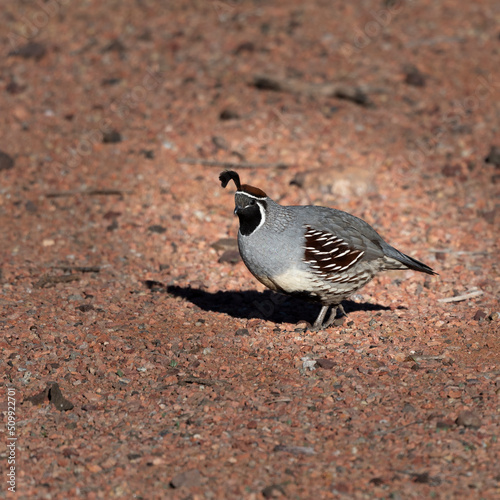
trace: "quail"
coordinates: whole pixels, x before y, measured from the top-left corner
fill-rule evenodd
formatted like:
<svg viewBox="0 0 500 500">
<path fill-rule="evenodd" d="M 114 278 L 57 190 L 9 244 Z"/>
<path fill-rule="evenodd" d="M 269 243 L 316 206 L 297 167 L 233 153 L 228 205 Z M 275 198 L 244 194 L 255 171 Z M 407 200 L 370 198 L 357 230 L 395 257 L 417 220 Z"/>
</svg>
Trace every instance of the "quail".
<svg viewBox="0 0 500 500">
<path fill-rule="evenodd" d="M 433 275 L 437 274 L 430 267 L 390 246 L 369 224 L 357 217 L 340 210 L 318 206 L 283 206 L 273 201 L 261 189 L 240 183 L 239 175 L 234 171 L 226 170 L 220 174 L 219 179 L 224 189 L 231 179 L 236 185 L 234 213 L 239 217 L 238 246 L 242 259 L 249 270 L 259 281 L 272 290 L 320 303 L 322 307 L 313 327 L 317 329 L 328 328 L 336 318 L 337 308 L 345 315 L 341 302 L 366 284 L 380 271 L 409 269 Z M 325 316 L 331 306 L 331 313 L 325 322 Z"/>
</svg>

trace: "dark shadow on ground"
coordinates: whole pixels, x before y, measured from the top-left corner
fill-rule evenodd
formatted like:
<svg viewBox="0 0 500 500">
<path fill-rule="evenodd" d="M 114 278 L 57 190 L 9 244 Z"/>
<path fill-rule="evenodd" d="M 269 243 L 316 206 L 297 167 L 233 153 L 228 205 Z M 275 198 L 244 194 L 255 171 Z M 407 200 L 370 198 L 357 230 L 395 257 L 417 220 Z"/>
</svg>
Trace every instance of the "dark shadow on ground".
<svg viewBox="0 0 500 500">
<path fill-rule="evenodd" d="M 255 318 L 260 318 L 272 321 L 276 323 L 295 323 L 304 320 L 312 324 L 318 315 L 321 308 L 319 304 L 312 303 L 296 298 L 275 293 L 268 290 L 263 292 L 251 291 L 221 291 L 212 293 L 189 287 L 169 286 L 162 289 L 152 289 L 152 291 L 166 292 L 177 297 L 181 297 L 191 302 L 203 310 L 208 311 L 224 313 L 236 318 L 250 319 Z M 359 303 L 347 300 L 342 303 L 346 313 L 357 311 L 375 311 L 390 310 L 390 308 L 382 305 L 366 303 Z"/>
</svg>

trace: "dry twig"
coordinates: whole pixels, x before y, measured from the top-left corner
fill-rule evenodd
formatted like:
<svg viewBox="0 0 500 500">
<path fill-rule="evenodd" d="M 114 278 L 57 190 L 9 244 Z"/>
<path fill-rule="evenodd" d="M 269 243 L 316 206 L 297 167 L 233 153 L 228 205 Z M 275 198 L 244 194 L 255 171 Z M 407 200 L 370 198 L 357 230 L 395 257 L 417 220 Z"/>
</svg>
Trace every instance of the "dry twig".
<svg viewBox="0 0 500 500">
<path fill-rule="evenodd" d="M 132 191 L 127 191 L 116 189 L 88 189 L 86 190 L 76 190 L 60 191 L 50 192 L 46 194 L 46 198 L 52 198 L 67 197 L 79 195 L 96 196 L 102 195 L 103 196 L 118 196 L 123 197 L 124 194 L 130 194 Z"/>
<path fill-rule="evenodd" d="M 369 106 L 372 104 L 369 99 L 367 93 L 368 91 L 380 93 L 384 91 L 377 89 L 370 89 L 366 87 L 354 86 L 342 83 L 319 83 L 319 84 L 280 78 L 267 75 L 255 75 L 252 83 L 257 89 L 297 94 L 301 94 L 312 97 L 330 97 L 348 100 L 362 106 Z"/>
<path fill-rule="evenodd" d="M 182 386 L 190 384 L 196 384 L 208 386 L 221 385 L 230 385 L 229 382 L 223 381 L 224 380 L 210 379 L 200 378 L 193 376 L 187 376 L 178 380 L 177 384 Z"/>
<path fill-rule="evenodd" d="M 483 295 L 484 292 L 480 290 L 474 290 L 476 291 L 471 291 L 467 293 L 451 297 L 446 298 L 438 299 L 438 302 L 444 303 L 448 303 L 464 301 L 465 300 Z"/>
<path fill-rule="evenodd" d="M 176 160 L 180 163 L 191 164 L 197 164 L 210 167 L 235 168 L 275 168 L 284 169 L 289 167 L 289 165 L 282 162 L 268 163 L 261 163 L 230 161 L 209 160 L 196 158 L 191 158 L 180 158 Z"/>
<path fill-rule="evenodd" d="M 62 270 L 66 272 L 71 272 L 92 273 L 96 273 L 100 272 L 101 268 L 100 266 L 67 266 L 61 265 L 63 266 L 53 266 L 54 269 L 58 269 Z"/>
<path fill-rule="evenodd" d="M 53 276 L 49 275 L 45 275 L 40 278 L 39 281 L 34 284 L 34 288 L 47 288 L 52 287 L 60 283 L 67 283 L 72 281 L 76 281 L 80 280 L 80 276 L 73 274 L 69 274 L 67 275 Z"/>
</svg>

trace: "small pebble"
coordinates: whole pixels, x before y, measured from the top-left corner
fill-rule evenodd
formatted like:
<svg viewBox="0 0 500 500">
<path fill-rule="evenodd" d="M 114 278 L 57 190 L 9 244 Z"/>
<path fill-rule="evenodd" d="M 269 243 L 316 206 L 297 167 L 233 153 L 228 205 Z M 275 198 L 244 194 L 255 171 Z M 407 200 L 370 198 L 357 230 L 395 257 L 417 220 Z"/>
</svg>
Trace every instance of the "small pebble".
<svg viewBox="0 0 500 500">
<path fill-rule="evenodd" d="M 302 360 L 302 365 L 303 369 L 315 370 L 316 360 L 313 360 L 306 357 L 303 357 Z"/>
<path fill-rule="evenodd" d="M 270 498 L 270 499 L 275 498 L 281 498 L 285 495 L 285 491 L 281 485 L 274 484 L 269 486 L 268 486 L 263 489 L 262 492 L 263 497 L 267 499 Z"/>
<path fill-rule="evenodd" d="M 0 171 L 12 169 L 14 166 L 14 160 L 11 156 L 6 153 L 2 151 L 0 151 Z"/>
<path fill-rule="evenodd" d="M 16 56 L 21 57 L 25 59 L 33 59 L 38 61 L 44 57 L 47 51 L 46 47 L 42 44 L 37 42 L 30 41 L 24 45 L 9 52 L 8 56 Z"/>
<path fill-rule="evenodd" d="M 419 87 L 424 87 L 426 83 L 426 77 L 416 66 L 410 65 L 406 67 L 405 83 L 412 86 Z"/>
<path fill-rule="evenodd" d="M 495 165 L 496 167 L 500 167 L 500 147 L 496 146 L 492 146 L 486 158 L 485 157 L 485 162 L 488 163 Z"/>
<path fill-rule="evenodd" d="M 477 310 L 474 316 L 473 317 L 474 320 L 478 321 L 482 320 L 487 317 L 487 313 L 481 310 Z"/>
<path fill-rule="evenodd" d="M 238 250 L 226 250 L 221 256 L 218 260 L 219 263 L 226 263 L 235 264 L 240 261 L 241 261 L 241 257 Z"/>
<path fill-rule="evenodd" d="M 190 470 L 184 471 L 174 476 L 170 482 L 170 486 L 173 488 L 188 487 L 193 487 L 201 485 L 201 476 L 200 472 L 196 469 L 192 469 Z"/>
<path fill-rule="evenodd" d="M 317 365 L 321 368 L 329 370 L 336 366 L 338 364 L 337 363 L 330 359 L 324 358 L 320 359 L 317 359 L 315 360 Z"/>
<path fill-rule="evenodd" d="M 474 428 L 479 428 L 481 425 L 481 420 L 479 416 L 475 413 L 469 410 L 465 410 L 459 414 L 456 420 L 456 424 L 459 426 Z"/>
<path fill-rule="evenodd" d="M 234 110 L 230 109 L 224 109 L 220 114 L 219 116 L 220 120 L 226 121 L 240 118 L 240 117 L 239 113 Z"/>
<path fill-rule="evenodd" d="M 167 230 L 166 228 L 160 225 L 152 225 L 148 227 L 148 231 L 159 234 L 162 234 L 166 232 Z"/>
<path fill-rule="evenodd" d="M 120 133 L 116 130 L 110 130 L 112 131 L 107 131 L 103 133 L 103 135 L 102 142 L 106 144 L 107 143 L 118 143 L 122 141 L 122 137 Z"/>
<path fill-rule="evenodd" d="M 498 311 L 491 313 L 488 317 L 488 318 L 490 321 L 494 321 L 496 322 L 500 321 L 500 312 Z"/>
</svg>

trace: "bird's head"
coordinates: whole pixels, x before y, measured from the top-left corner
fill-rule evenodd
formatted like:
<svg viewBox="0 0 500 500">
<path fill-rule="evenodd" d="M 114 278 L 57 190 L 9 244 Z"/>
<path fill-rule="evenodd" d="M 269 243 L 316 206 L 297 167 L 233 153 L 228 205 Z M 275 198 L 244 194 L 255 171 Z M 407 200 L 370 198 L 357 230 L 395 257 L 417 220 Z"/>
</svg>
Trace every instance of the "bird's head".
<svg viewBox="0 0 500 500">
<path fill-rule="evenodd" d="M 226 170 L 220 174 L 219 179 L 223 188 L 225 188 L 231 179 L 236 185 L 237 190 L 235 194 L 235 208 L 234 213 L 239 217 L 240 225 L 240 231 L 243 236 L 248 236 L 258 230 L 265 222 L 269 199 L 265 192 L 258 188 L 245 184 L 241 185 L 239 175 L 234 171 L 230 171 Z"/>
</svg>

